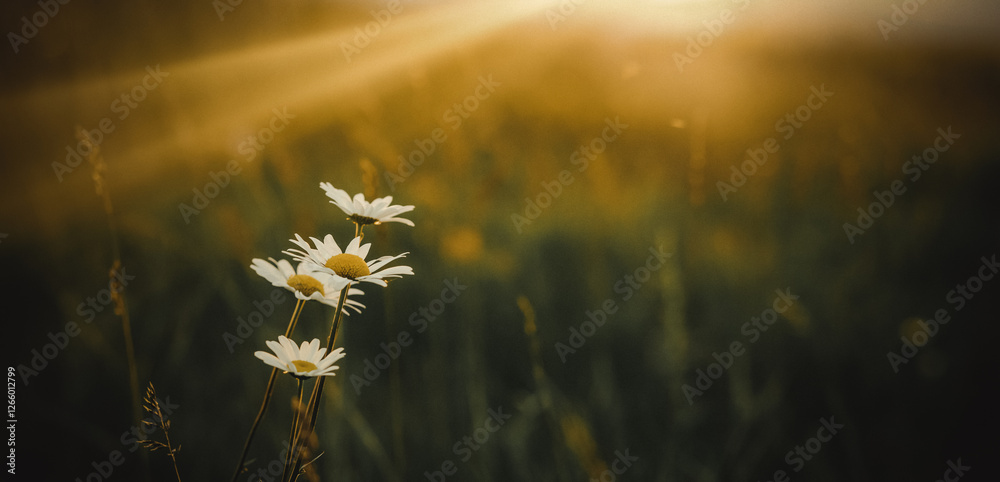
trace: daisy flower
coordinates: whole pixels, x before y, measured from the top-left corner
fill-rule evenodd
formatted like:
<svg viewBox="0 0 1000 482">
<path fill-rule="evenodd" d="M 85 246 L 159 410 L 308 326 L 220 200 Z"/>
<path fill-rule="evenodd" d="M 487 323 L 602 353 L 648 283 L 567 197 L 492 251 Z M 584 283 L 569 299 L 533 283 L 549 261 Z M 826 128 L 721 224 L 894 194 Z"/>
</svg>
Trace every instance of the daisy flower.
<svg viewBox="0 0 1000 482">
<path fill-rule="evenodd" d="M 289 240 L 302 249 L 290 249 L 283 252 L 298 261 L 309 264 L 312 269 L 332 275 L 346 282 L 368 282 L 387 287 L 385 279 L 414 274 L 410 266 L 395 266 L 384 269 L 385 264 L 409 254 L 405 253 L 395 256 L 385 256 L 369 261 L 365 260 L 371 247 L 370 243 L 360 245 L 361 237 L 355 237 L 342 252 L 332 235 L 328 234 L 322 241 L 314 237 L 310 238 L 316 247 L 312 247 L 300 235 L 296 234 L 296 239 Z"/>
<path fill-rule="evenodd" d="M 297 346 L 291 340 L 284 336 L 279 336 L 277 341 L 266 341 L 267 345 L 275 354 L 264 351 L 255 351 L 255 356 L 267 364 L 282 370 L 299 378 L 326 376 L 335 376 L 333 372 L 340 367 L 333 364 L 345 356 L 343 347 L 334 350 L 324 357 L 328 349 L 320 347 L 320 340 L 315 338 L 310 342 L 302 342 L 301 346 Z"/>
<path fill-rule="evenodd" d="M 296 298 L 302 300 L 315 300 L 330 306 L 337 306 L 342 291 L 347 284 L 346 280 L 341 280 L 330 274 L 314 270 L 309 263 L 300 263 L 295 270 L 287 260 L 276 260 L 272 258 L 267 261 L 256 257 L 252 262 L 251 268 L 274 286 L 284 288 L 294 292 Z M 348 293 L 348 298 L 345 303 L 344 313 L 348 315 L 347 308 L 349 307 L 359 313 L 366 306 L 361 303 L 350 299 L 350 296 L 359 296 L 364 294 L 360 289 L 351 288 Z"/>
<path fill-rule="evenodd" d="M 378 198 L 370 203 L 365 200 L 362 193 L 356 194 L 352 199 L 346 191 L 334 187 L 329 182 L 321 182 L 320 186 L 332 200 L 330 202 L 340 208 L 349 218 L 360 226 L 371 224 L 376 225 L 386 222 L 399 222 L 410 226 L 414 226 L 413 222 L 407 219 L 396 217 L 399 215 L 413 210 L 414 206 L 391 205 L 392 196 Z"/>
</svg>

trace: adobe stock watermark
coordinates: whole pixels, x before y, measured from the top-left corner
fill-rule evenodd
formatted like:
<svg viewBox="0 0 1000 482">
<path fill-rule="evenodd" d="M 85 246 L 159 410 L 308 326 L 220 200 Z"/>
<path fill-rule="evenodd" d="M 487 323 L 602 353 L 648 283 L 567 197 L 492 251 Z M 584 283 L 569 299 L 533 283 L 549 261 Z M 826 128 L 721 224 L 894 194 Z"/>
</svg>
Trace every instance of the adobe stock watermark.
<svg viewBox="0 0 1000 482">
<path fill-rule="evenodd" d="M 225 21 L 225 15 L 234 11 L 236 7 L 241 6 L 244 0 L 213 0 L 211 4 L 215 11 L 220 21 Z"/>
<path fill-rule="evenodd" d="M 31 350 L 31 358 L 27 365 L 19 364 L 17 370 L 25 386 L 28 386 L 30 377 L 37 376 L 48 367 L 55 358 L 68 347 L 70 341 L 81 333 L 81 326 L 75 321 L 68 321 L 58 333 L 47 332 L 47 337 L 50 342 Z M 80 316 L 86 318 L 82 321 L 88 325 L 93 322 L 98 313 L 102 312 L 107 306 L 112 304 L 115 296 L 121 294 L 128 285 L 136 277 L 126 273 L 126 267 L 112 272 L 108 287 L 97 292 L 95 296 L 89 296 L 77 306 L 76 313 Z"/>
<path fill-rule="evenodd" d="M 546 9 L 546 17 L 549 23 L 551 30 L 556 31 L 559 23 L 565 21 L 568 17 L 573 15 L 578 7 L 584 4 L 587 0 L 560 0 L 559 4 L 557 7 Z"/>
<path fill-rule="evenodd" d="M 889 17 L 889 22 L 884 19 L 880 19 L 875 23 L 886 42 L 890 33 L 898 30 L 909 21 L 909 19 L 917 13 L 921 5 L 925 4 L 928 0 L 904 0 L 901 7 L 895 4 L 890 5 L 892 12 Z"/>
<path fill-rule="evenodd" d="M 234 334 L 227 331 L 222 334 L 222 339 L 231 354 L 235 352 L 235 346 L 244 343 L 253 333 L 258 328 L 274 313 L 276 307 L 282 305 L 288 297 L 288 293 L 285 289 L 276 287 L 271 292 L 268 298 L 260 301 L 253 301 L 254 310 L 247 314 L 245 318 L 241 316 L 237 318 L 237 325 Z"/>
<path fill-rule="evenodd" d="M 736 18 L 736 12 L 728 8 L 721 10 L 717 18 L 702 21 L 704 29 L 694 36 L 687 37 L 687 44 L 683 52 L 675 52 L 672 57 L 679 71 L 683 73 L 685 65 L 693 63 L 695 59 L 701 56 L 705 49 L 713 45 L 715 40 L 721 36 L 725 30 L 727 25 L 732 24 Z M 751 0 L 734 0 L 734 3 L 741 4 L 739 11 L 746 10 L 749 6 Z"/>
<path fill-rule="evenodd" d="M 495 410 L 488 408 L 488 414 L 481 427 L 476 428 L 470 435 L 463 437 L 453 445 L 452 451 L 455 455 L 460 457 L 460 462 L 466 462 L 489 441 L 492 436 L 513 416 L 508 413 L 504 413 L 502 405 Z M 446 459 L 440 465 L 440 470 L 424 472 L 425 477 L 432 482 L 445 482 L 449 476 L 455 475 L 460 467 L 451 459 Z"/>
<path fill-rule="evenodd" d="M 231 182 L 235 177 L 242 173 L 243 166 L 236 159 L 231 159 L 225 164 L 225 169 L 218 171 L 209 171 L 209 181 L 200 189 L 196 187 L 192 189 L 193 195 L 190 205 L 182 202 L 177 205 L 185 224 L 190 224 L 192 217 L 200 214 Z M 267 126 L 259 129 L 257 133 L 248 136 L 238 145 L 238 152 L 243 155 L 242 162 L 247 163 L 253 161 L 275 137 L 276 133 L 283 131 L 288 125 L 290 120 L 297 116 L 287 112 L 287 107 L 282 107 L 282 109 L 274 108 Z"/>
<path fill-rule="evenodd" d="M 78 141 L 75 147 L 71 144 L 65 147 L 66 152 L 65 163 L 55 162 L 51 165 L 58 180 L 62 182 L 65 175 L 73 172 L 80 163 L 90 155 L 93 147 L 100 146 L 107 136 L 115 131 L 116 127 L 115 122 L 111 117 L 104 117 L 97 123 L 97 127 L 93 129 L 83 129 L 87 137 Z M 121 94 L 110 103 L 110 109 L 112 113 L 117 113 L 117 121 L 123 121 L 148 97 L 149 93 L 156 90 L 171 73 L 160 71 L 160 65 L 156 64 L 155 68 L 147 65 L 145 69 L 147 73 L 139 83 L 129 90 Z"/>
<path fill-rule="evenodd" d="M 285 439 L 282 443 L 283 448 L 276 459 L 269 461 L 266 466 L 260 468 L 255 472 L 251 472 L 247 479 L 247 482 L 273 482 L 282 475 L 284 468 L 284 463 L 290 449 L 289 442 Z M 251 464 L 247 463 L 248 467 Z"/>
<path fill-rule="evenodd" d="M 708 365 L 705 370 L 697 368 L 694 386 L 687 384 L 682 385 L 681 389 L 690 406 L 693 405 L 695 397 L 701 396 L 714 385 L 715 381 L 722 377 L 733 365 L 736 359 L 746 353 L 746 349 L 741 341 L 734 341 L 721 354 L 713 351 L 712 356 L 716 361 Z M 770 307 L 762 311 L 760 315 L 752 317 L 741 326 L 740 333 L 747 337 L 749 346 L 756 343 L 767 330 L 778 320 L 779 316 L 793 306 L 800 296 L 792 294 L 789 288 L 775 290 L 776 296 Z"/>
<path fill-rule="evenodd" d="M 882 216 L 894 203 L 897 197 L 901 196 L 908 190 L 901 178 L 890 183 L 888 191 L 873 191 L 874 201 L 866 207 L 857 208 L 858 216 L 854 225 L 846 221 L 842 227 L 850 243 L 854 244 L 856 236 L 862 235 L 874 225 L 874 221 Z M 903 164 L 902 169 L 903 175 L 908 174 L 910 183 L 916 182 L 939 158 L 941 153 L 947 152 L 961 135 L 952 132 L 952 125 L 946 129 L 937 128 L 938 135 L 933 142 L 932 146 L 927 148 L 919 155 L 914 155 L 911 160 Z"/>
<path fill-rule="evenodd" d="M 379 36 L 383 29 L 389 25 L 395 15 L 400 14 L 403 10 L 403 5 L 400 0 L 389 0 L 386 4 L 385 8 L 377 10 L 371 10 L 370 13 L 373 19 L 365 24 L 363 29 L 359 27 L 354 28 L 355 34 L 350 43 L 341 41 L 340 46 L 346 60 L 349 64 L 353 55 L 360 54 L 363 49 L 370 45 L 375 38 Z"/>
<path fill-rule="evenodd" d="M 38 35 L 40 29 L 48 24 L 48 22 L 60 12 L 60 7 L 68 4 L 70 0 L 41 0 L 36 3 L 41 8 L 29 17 L 25 16 L 21 17 L 21 25 L 20 35 L 12 31 L 8 33 L 7 37 L 15 54 L 19 53 L 21 46 L 28 44 L 31 39 Z"/>
<path fill-rule="evenodd" d="M 916 321 L 918 329 L 909 335 L 900 337 L 901 347 L 898 353 L 891 351 L 886 354 L 887 359 L 894 373 L 898 373 L 900 366 L 906 364 L 918 354 L 920 349 L 938 334 L 942 326 L 947 324 L 951 319 L 951 314 L 947 308 L 939 308 L 932 319 Z M 952 305 L 955 313 L 960 311 L 983 289 L 986 282 L 992 280 L 1000 270 L 1000 265 L 996 258 L 996 253 L 989 258 L 983 255 L 980 259 L 981 263 L 976 273 L 963 283 L 958 284 L 945 295 L 945 301 Z"/>
<path fill-rule="evenodd" d="M 570 170 L 562 169 L 553 180 L 540 182 L 542 189 L 533 197 L 526 197 L 523 214 L 511 213 L 511 220 L 519 235 L 523 232 L 523 228 L 531 224 L 540 217 L 543 211 L 552 205 L 555 199 L 559 198 L 566 188 L 574 183 L 576 178 Z M 588 142 L 579 146 L 569 157 L 570 163 L 576 166 L 576 172 L 581 174 L 589 168 L 591 162 L 606 150 L 610 144 L 616 141 L 629 126 L 620 120 L 620 115 L 612 119 L 608 117 L 604 118 L 605 126 L 599 135 L 594 137 Z"/>
<path fill-rule="evenodd" d="M 747 149 L 746 153 L 747 157 L 737 169 L 736 163 L 731 166 L 730 184 L 720 180 L 715 184 L 723 201 L 728 201 L 729 194 L 734 193 L 747 182 L 749 178 L 755 175 L 759 167 L 767 163 L 770 154 L 776 153 L 780 147 L 778 140 L 772 136 L 762 142 L 761 147 Z M 793 111 L 776 121 L 775 130 L 779 133 L 784 133 L 783 139 L 788 140 L 811 118 L 813 114 L 824 106 L 834 93 L 825 89 L 825 84 L 821 84 L 819 88 L 810 85 L 810 94 L 804 103 L 800 105 Z"/>
<path fill-rule="evenodd" d="M 566 344 L 560 341 L 555 343 L 554 347 L 561 361 L 565 364 L 570 354 L 574 354 L 585 345 L 588 340 L 596 334 L 598 328 L 604 326 L 610 316 L 616 313 L 619 308 L 616 298 L 610 297 L 603 301 L 595 311 L 585 310 L 586 319 L 577 327 L 569 327 L 569 334 Z M 650 280 L 653 274 L 662 268 L 666 261 L 673 254 L 664 252 L 662 247 L 649 247 L 648 252 L 650 253 L 645 262 L 630 273 L 617 280 L 613 286 L 615 293 L 621 294 L 621 301 L 628 301 Z"/>
<path fill-rule="evenodd" d="M 844 428 L 844 424 L 839 424 L 835 422 L 835 417 L 832 416 L 828 418 L 821 418 L 819 421 L 821 425 L 816 432 L 816 436 L 808 439 L 802 444 L 795 447 L 787 452 L 784 460 L 789 465 L 793 472 L 798 473 L 805 467 L 806 463 L 811 460 L 821 451 L 822 447 Z M 788 474 L 783 468 L 775 471 L 772 477 L 766 482 L 789 482 Z"/>
<path fill-rule="evenodd" d="M 967 466 L 962 463 L 961 458 L 957 458 L 955 461 L 949 460 L 946 463 L 947 467 L 941 478 L 935 482 L 956 482 L 962 478 L 967 472 L 971 471 L 972 466 Z"/>
<path fill-rule="evenodd" d="M 7 399 L 6 404 L 7 408 L 6 412 L 7 416 L 8 443 L 9 451 L 6 457 L 7 461 L 8 473 L 12 475 L 16 475 L 16 471 L 17 421 L 18 423 L 16 408 L 17 404 L 16 393 L 17 389 L 15 368 L 10 365 L 7 369 Z"/>
<path fill-rule="evenodd" d="M 363 387 L 370 386 L 402 353 L 403 348 L 411 346 L 416 336 L 406 329 L 402 329 L 391 341 L 379 343 L 380 354 L 375 355 L 373 359 L 365 358 L 363 362 L 364 367 L 360 376 L 356 373 L 352 373 L 349 379 L 357 395 L 360 395 Z M 459 283 L 458 277 L 442 281 L 444 285 L 439 296 L 423 307 L 419 308 L 410 315 L 407 320 L 410 325 L 416 327 L 415 334 L 423 334 L 435 320 L 445 311 L 447 306 L 457 301 L 459 297 L 468 287 Z"/>
<path fill-rule="evenodd" d="M 611 467 L 602 472 L 598 478 L 590 478 L 591 482 L 615 482 L 618 476 L 623 475 L 631 467 L 633 463 L 639 460 L 639 456 L 630 456 L 628 447 L 623 451 L 617 450 L 614 452 L 615 458 L 610 465 Z"/>
<path fill-rule="evenodd" d="M 394 172 L 386 171 L 384 175 L 387 184 L 391 192 L 395 191 L 396 185 L 402 183 L 414 173 L 417 167 L 423 165 L 427 158 L 436 152 L 439 146 L 447 140 L 448 136 L 443 128 L 438 127 L 432 130 L 429 137 L 414 139 L 415 147 L 406 156 L 400 155 L 398 168 Z M 492 79 L 494 75 L 490 74 L 486 76 L 478 76 L 479 84 L 461 102 L 457 102 L 444 112 L 442 118 L 443 122 L 451 128 L 452 132 L 457 131 L 472 114 L 481 107 L 481 103 L 489 99 L 502 84 Z"/>
<path fill-rule="evenodd" d="M 82 478 L 77 477 L 74 482 L 102 482 L 111 478 L 116 468 L 124 464 L 126 454 L 117 449 L 111 451 L 106 458 L 90 463 L 94 470 Z M 159 429 L 157 420 L 152 417 L 147 417 L 139 425 L 133 425 L 130 429 L 123 432 L 120 438 L 122 445 L 126 448 L 128 453 L 133 453 L 140 448 L 140 441 L 146 440 Z M 164 423 L 168 422 L 170 416 L 181 406 L 171 403 L 168 395 L 164 400 L 157 398 L 156 400 L 164 416 Z"/>
</svg>

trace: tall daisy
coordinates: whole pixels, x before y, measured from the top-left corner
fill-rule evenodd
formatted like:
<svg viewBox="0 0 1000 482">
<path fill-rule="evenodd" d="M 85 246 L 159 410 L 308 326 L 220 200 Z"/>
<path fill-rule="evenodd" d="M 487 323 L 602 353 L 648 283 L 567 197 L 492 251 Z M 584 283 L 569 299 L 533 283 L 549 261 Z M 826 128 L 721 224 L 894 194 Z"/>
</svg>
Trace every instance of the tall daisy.
<svg viewBox="0 0 1000 482">
<path fill-rule="evenodd" d="M 299 378 L 327 376 L 335 376 L 334 371 L 340 368 L 333 364 L 345 356 L 343 347 L 332 351 L 327 355 L 327 348 L 320 348 L 320 340 L 315 338 L 310 342 L 302 342 L 301 346 L 297 346 L 291 340 L 284 336 L 279 336 L 277 341 L 266 341 L 267 346 L 274 352 L 259 351 L 255 352 L 255 356 L 267 364 Z"/>
<path fill-rule="evenodd" d="M 297 268 L 293 269 L 291 263 L 286 260 L 276 260 L 272 258 L 267 261 L 256 257 L 252 262 L 251 268 L 274 286 L 284 288 L 292 291 L 297 299 L 304 300 L 315 300 L 330 306 L 337 306 L 341 292 L 347 286 L 347 281 L 336 277 L 328 273 L 315 270 L 310 263 L 299 263 Z M 350 288 L 344 308 L 344 313 L 349 315 L 348 307 L 359 313 L 366 306 L 357 301 L 351 300 L 349 296 L 359 296 L 364 294 L 360 289 Z"/>
<path fill-rule="evenodd" d="M 300 235 L 296 234 L 296 239 L 289 240 L 302 249 L 290 249 L 283 252 L 298 261 L 310 264 L 312 269 L 329 274 L 347 282 L 368 282 L 387 287 L 386 278 L 398 278 L 404 275 L 413 275 L 412 267 L 406 266 L 383 267 L 390 262 L 407 255 L 408 253 L 392 256 L 385 256 L 369 261 L 365 260 L 371 247 L 370 243 L 360 244 L 361 238 L 356 236 L 342 252 L 331 234 L 327 234 L 323 240 L 311 237 L 315 247 L 311 247 Z"/>
<path fill-rule="evenodd" d="M 387 222 L 399 222 L 410 226 L 414 226 L 413 222 L 407 219 L 396 216 L 413 210 L 414 206 L 391 205 L 392 196 L 377 198 L 370 203 L 366 201 L 362 193 L 356 194 L 352 199 L 346 191 L 334 187 L 331 183 L 321 181 L 320 186 L 332 200 L 330 202 L 338 207 L 353 221 L 360 226 L 371 224 L 375 225 Z"/>
</svg>

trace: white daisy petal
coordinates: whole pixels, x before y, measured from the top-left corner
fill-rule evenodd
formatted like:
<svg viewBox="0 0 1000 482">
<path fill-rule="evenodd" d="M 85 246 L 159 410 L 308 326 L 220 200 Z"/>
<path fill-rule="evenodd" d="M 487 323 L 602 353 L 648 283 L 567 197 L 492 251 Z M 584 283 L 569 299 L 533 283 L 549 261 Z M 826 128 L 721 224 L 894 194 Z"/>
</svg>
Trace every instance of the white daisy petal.
<svg viewBox="0 0 1000 482">
<path fill-rule="evenodd" d="M 270 261 L 276 265 L 278 269 L 281 273 L 286 279 L 296 273 L 295 269 L 292 267 L 291 263 L 284 259 L 280 260 L 276 260 L 273 258 L 269 258 Z"/>
<path fill-rule="evenodd" d="M 388 282 L 376 277 L 368 276 L 359 279 L 358 281 L 372 283 L 384 287 L 388 286 Z"/>
<path fill-rule="evenodd" d="M 379 258 L 375 260 L 369 264 L 369 270 L 374 273 L 384 266 L 390 262 L 400 258 L 404 257 L 409 253 L 405 253 L 395 256 L 384 256 Z"/>
<path fill-rule="evenodd" d="M 298 348 L 294 342 L 285 336 L 281 335 L 279 338 L 279 342 L 282 346 L 284 350 L 284 355 L 291 361 L 297 356 L 299 351 Z"/>
<path fill-rule="evenodd" d="M 314 270 L 306 263 L 299 263 L 295 270 L 292 274 L 303 275 L 308 275 L 313 276 Z"/>
<path fill-rule="evenodd" d="M 285 347 L 278 342 L 269 340 L 265 343 L 274 353 L 280 356 L 285 354 Z"/>
<path fill-rule="evenodd" d="M 321 359 L 323 354 L 326 350 L 326 347 L 321 347 L 319 339 L 313 339 L 308 345 L 308 352 L 302 357 L 307 357 L 310 359 Z"/>
<path fill-rule="evenodd" d="M 282 370 L 286 370 L 287 365 L 280 360 L 272 354 L 262 351 L 255 352 L 255 356 L 263 361 L 267 364 L 274 367 Z"/>
<path fill-rule="evenodd" d="M 339 208 L 353 220 L 360 225 L 385 223 L 390 222 L 397 222 L 413 226 L 412 221 L 396 217 L 397 215 L 414 210 L 414 206 L 406 206 L 392 205 L 393 196 L 378 198 L 369 203 L 361 192 L 352 197 L 345 191 L 334 187 L 331 183 L 321 181 L 320 186 L 331 200 L 330 202 Z"/>
<path fill-rule="evenodd" d="M 293 249 L 284 251 L 300 261 L 295 268 L 286 260 L 277 260 L 269 258 L 270 262 L 257 258 L 252 260 L 251 268 L 267 280 L 274 286 L 281 287 L 293 292 L 298 300 L 314 300 L 332 306 L 338 305 L 341 290 L 349 284 L 351 280 L 337 276 L 332 271 L 316 263 L 326 261 L 297 234 L 297 239 L 290 240 L 295 244 L 306 247 L 306 251 Z M 362 309 L 364 305 L 349 299 L 347 305 L 360 312 L 359 305 Z M 327 252 L 340 251 L 332 242 L 334 246 L 325 248 Z M 361 291 L 352 291 L 351 296 L 363 295 Z M 326 244 L 319 241 L 320 246 Z M 291 277 L 297 277 L 294 281 Z"/>
<path fill-rule="evenodd" d="M 380 269 L 390 262 L 404 256 L 408 253 L 392 256 L 384 256 L 369 262 L 364 261 L 371 249 L 371 243 L 361 244 L 361 237 L 354 237 L 342 251 L 331 234 L 326 235 L 322 241 L 316 238 L 310 238 L 315 246 L 310 246 L 296 233 L 291 241 L 302 249 L 291 249 L 284 251 L 295 259 L 307 265 L 305 269 L 315 270 L 311 275 L 324 286 L 324 297 L 328 300 L 339 299 L 339 291 L 350 283 L 363 281 L 386 286 L 383 277 L 399 277 L 404 274 L 413 275 L 412 268 L 406 267 L 397 267 L 389 271 L 379 272 Z M 364 305 L 354 304 L 354 309 Z M 319 299 L 314 296 L 306 299 Z M 335 305 L 327 301 L 322 301 L 327 304 Z M 325 277 L 331 277 L 332 281 Z"/>
<path fill-rule="evenodd" d="M 371 243 L 367 243 L 362 245 L 353 253 L 363 259 L 366 259 L 371 247 Z M 361 238 L 355 238 L 359 240 Z"/>
<path fill-rule="evenodd" d="M 391 218 L 385 218 L 384 217 L 383 222 L 399 222 L 403 224 L 405 224 L 409 226 L 414 226 L 413 222 L 407 219 L 403 218 L 389 217 Z"/>
<path fill-rule="evenodd" d="M 339 348 L 329 355 L 326 355 L 326 347 L 321 348 L 319 339 L 314 339 L 308 342 L 302 342 L 299 346 L 284 336 L 279 336 L 277 341 L 267 341 L 266 344 L 275 352 L 273 354 L 262 351 L 255 352 L 255 356 L 263 361 L 268 365 L 278 368 L 299 378 L 323 376 L 333 376 L 338 367 L 332 364 L 343 357 L 343 348 Z M 308 367 L 309 365 L 316 366 L 311 370 L 300 370 L 299 367 Z"/>
<path fill-rule="evenodd" d="M 332 199 L 331 202 L 337 206 L 348 215 L 352 215 L 353 203 L 350 196 L 348 195 L 346 191 L 335 188 L 329 182 L 321 182 L 320 187 L 325 190 L 328 197 Z"/>
<path fill-rule="evenodd" d="M 274 286 L 283 287 L 286 283 L 287 277 L 283 276 L 279 267 L 269 262 L 259 258 L 252 259 L 251 267 L 256 273 L 270 282 Z"/>
<path fill-rule="evenodd" d="M 351 240 L 343 252 L 357 255 L 362 258 L 366 257 L 359 254 L 360 248 L 361 237 L 356 237 Z"/>
<path fill-rule="evenodd" d="M 402 275 L 413 275 L 412 267 L 407 266 L 395 266 L 382 270 L 379 274 L 384 278 L 398 278 Z"/>
<path fill-rule="evenodd" d="M 307 360 L 311 359 L 312 352 L 314 351 L 312 346 L 309 342 L 303 341 L 297 348 L 297 359 Z"/>
</svg>

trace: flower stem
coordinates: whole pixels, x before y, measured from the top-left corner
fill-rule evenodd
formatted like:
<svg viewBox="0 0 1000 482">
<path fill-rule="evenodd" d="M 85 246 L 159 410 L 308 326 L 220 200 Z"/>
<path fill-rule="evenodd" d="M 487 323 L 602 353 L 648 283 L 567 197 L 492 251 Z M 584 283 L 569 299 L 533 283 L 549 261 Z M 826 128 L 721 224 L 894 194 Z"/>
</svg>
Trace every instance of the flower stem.
<svg viewBox="0 0 1000 482">
<path fill-rule="evenodd" d="M 288 327 L 287 326 L 285 336 L 286 338 L 290 337 L 295 328 L 299 316 L 306 300 L 298 299 L 295 307 L 293 311 L 292 317 Z"/>
<path fill-rule="evenodd" d="M 292 446 L 293 462 L 292 478 L 297 473 L 301 466 L 301 448 L 297 445 L 304 445 L 311 435 L 314 430 L 319 408 L 319 404 L 321 397 L 326 376 L 320 376 L 315 384 L 305 414 L 309 422 L 302 426 L 299 432 L 300 436 Z M 327 354 L 333 351 L 343 314 L 344 307 L 350 288 L 350 283 L 342 289 L 328 340 L 327 347 Z"/>
<path fill-rule="evenodd" d="M 256 431 L 266 412 L 271 396 L 273 392 L 274 384 L 278 372 L 277 368 L 272 368 L 262 404 L 252 426 L 244 446 L 240 459 L 233 477 L 232 482 L 237 482 L 238 477 L 244 472 L 244 464 Z M 292 317 L 286 330 L 285 336 L 288 337 L 292 334 L 304 304 L 304 300 L 299 299 L 293 311 Z"/>
<path fill-rule="evenodd" d="M 289 437 L 289 442 L 290 446 L 294 446 L 296 433 L 301 430 L 300 423 L 302 409 L 302 401 L 304 389 L 303 379 L 297 378 L 298 392 L 297 402 L 293 409 L 293 421 Z M 288 451 L 285 462 L 281 480 L 291 479 L 291 477 L 288 473 L 292 460 L 293 455 L 291 450 Z"/>
</svg>

